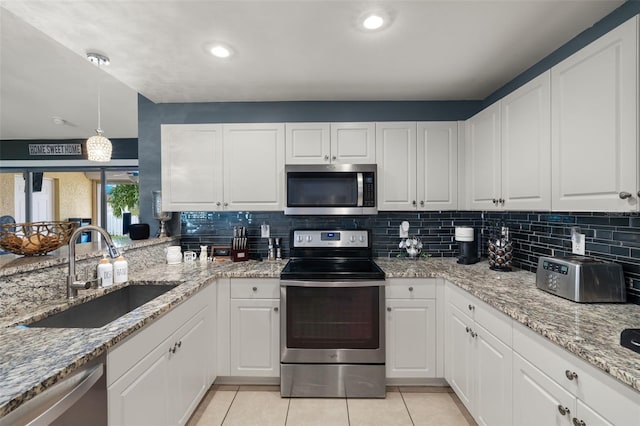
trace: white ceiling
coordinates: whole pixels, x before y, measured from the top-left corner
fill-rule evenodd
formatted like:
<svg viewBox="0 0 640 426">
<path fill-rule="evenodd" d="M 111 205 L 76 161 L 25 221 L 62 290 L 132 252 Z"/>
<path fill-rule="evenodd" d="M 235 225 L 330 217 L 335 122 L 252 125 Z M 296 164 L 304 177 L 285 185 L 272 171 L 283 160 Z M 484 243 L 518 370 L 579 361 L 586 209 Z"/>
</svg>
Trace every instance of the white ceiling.
<svg viewBox="0 0 640 426">
<path fill-rule="evenodd" d="M 175 102 L 323 100 L 481 100 L 625 2 L 613 0 L 519 0 L 361 1 L 339 0 L 243 1 L 161 1 L 142 0 L 64 1 L 0 0 L 1 34 L 0 138 L 40 138 L 87 137 L 96 126 L 96 97 L 98 80 L 103 88 L 103 128 L 108 137 L 137 137 L 137 91 L 156 103 Z M 381 31 L 367 33 L 359 29 L 356 22 L 366 10 L 382 9 L 392 17 L 392 25 Z M 212 41 L 227 42 L 237 53 L 229 60 L 214 59 L 204 48 Z M 111 66 L 99 70 L 84 58 L 89 50 L 110 56 Z M 51 116 L 61 116 L 71 125 L 53 126 Z"/>
</svg>

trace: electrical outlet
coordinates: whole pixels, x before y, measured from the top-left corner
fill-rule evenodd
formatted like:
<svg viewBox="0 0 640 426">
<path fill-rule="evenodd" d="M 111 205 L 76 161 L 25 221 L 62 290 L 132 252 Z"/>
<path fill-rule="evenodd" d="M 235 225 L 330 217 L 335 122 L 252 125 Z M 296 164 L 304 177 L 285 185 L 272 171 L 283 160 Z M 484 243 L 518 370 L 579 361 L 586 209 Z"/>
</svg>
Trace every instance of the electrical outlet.
<svg viewBox="0 0 640 426">
<path fill-rule="evenodd" d="M 581 255 L 585 255 L 585 234 L 582 234 L 576 233 L 572 239 L 572 253 L 575 254 Z"/>
<path fill-rule="evenodd" d="M 264 238 L 269 238 L 270 236 L 270 226 L 267 224 L 262 224 L 261 227 L 261 237 Z"/>
</svg>

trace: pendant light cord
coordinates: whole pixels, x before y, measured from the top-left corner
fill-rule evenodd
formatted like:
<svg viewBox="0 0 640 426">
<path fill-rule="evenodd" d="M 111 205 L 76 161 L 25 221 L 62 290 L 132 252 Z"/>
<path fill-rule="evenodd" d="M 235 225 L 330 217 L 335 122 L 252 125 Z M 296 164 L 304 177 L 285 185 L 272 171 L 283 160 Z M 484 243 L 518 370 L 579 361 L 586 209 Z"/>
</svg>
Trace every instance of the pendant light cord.
<svg viewBox="0 0 640 426">
<path fill-rule="evenodd" d="M 98 77 L 98 128 L 95 130 L 99 133 L 97 134 L 102 134 L 101 123 L 101 85 L 100 76 L 101 76 L 100 72 L 101 70 L 100 65 L 100 60 L 98 60 L 98 64 L 97 62 L 99 72 Z"/>
</svg>

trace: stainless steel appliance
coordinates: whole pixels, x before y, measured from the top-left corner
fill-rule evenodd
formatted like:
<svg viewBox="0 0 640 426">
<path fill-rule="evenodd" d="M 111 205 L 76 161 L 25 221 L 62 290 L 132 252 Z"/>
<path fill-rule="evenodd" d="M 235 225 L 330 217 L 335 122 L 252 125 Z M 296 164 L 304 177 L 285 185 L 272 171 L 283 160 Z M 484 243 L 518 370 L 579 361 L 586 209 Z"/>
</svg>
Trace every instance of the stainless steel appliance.
<svg viewBox="0 0 640 426">
<path fill-rule="evenodd" d="M 544 257 L 539 258 L 536 276 L 536 286 L 545 291 L 576 302 L 585 303 L 612 302 L 626 302 L 626 291 L 623 273 L 621 265 L 611 262 L 603 261 L 584 256 Z"/>
<path fill-rule="evenodd" d="M 0 419 L 0 426 L 19 425 L 45 425 L 56 426 L 93 425 L 98 426 L 107 425 L 107 392 L 105 366 L 106 356 L 102 355 L 81 368 L 77 371 L 21 405 Z"/>
<path fill-rule="evenodd" d="M 291 258 L 281 273 L 280 329 L 281 363 L 281 395 L 285 397 L 385 397 L 385 274 L 371 258 L 372 253 L 369 232 L 365 230 L 296 230 L 291 232 Z"/>
<path fill-rule="evenodd" d="M 377 214 L 376 193 L 376 179 L 377 165 L 364 165 L 331 164 L 327 165 L 285 165 L 286 201 L 285 214 L 296 215 L 352 215 Z"/>
</svg>

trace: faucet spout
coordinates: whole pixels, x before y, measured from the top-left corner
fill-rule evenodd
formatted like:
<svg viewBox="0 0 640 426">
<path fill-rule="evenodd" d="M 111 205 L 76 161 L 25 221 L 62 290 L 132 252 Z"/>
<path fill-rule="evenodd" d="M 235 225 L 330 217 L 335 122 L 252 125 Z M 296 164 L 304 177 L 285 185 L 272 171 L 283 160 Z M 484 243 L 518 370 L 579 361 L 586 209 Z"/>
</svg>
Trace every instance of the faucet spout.
<svg viewBox="0 0 640 426">
<path fill-rule="evenodd" d="M 78 228 L 72 233 L 68 244 L 69 248 L 69 273 L 67 277 L 67 295 L 70 300 L 78 296 L 78 289 L 85 289 L 90 287 L 90 282 L 78 280 L 76 276 L 76 243 L 78 236 L 87 231 L 93 231 L 97 232 L 103 236 L 109 254 L 111 258 L 117 258 L 120 254 L 109 233 L 101 227 L 93 225 L 87 225 Z"/>
</svg>

